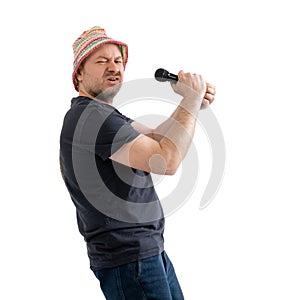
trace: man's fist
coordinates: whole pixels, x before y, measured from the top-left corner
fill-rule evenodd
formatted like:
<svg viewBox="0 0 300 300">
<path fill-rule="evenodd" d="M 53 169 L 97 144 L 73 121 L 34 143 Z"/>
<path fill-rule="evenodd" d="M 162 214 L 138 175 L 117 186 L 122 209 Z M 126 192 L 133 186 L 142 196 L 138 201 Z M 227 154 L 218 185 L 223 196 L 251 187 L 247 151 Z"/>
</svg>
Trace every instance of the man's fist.
<svg viewBox="0 0 300 300">
<path fill-rule="evenodd" d="M 205 81 L 201 75 L 197 74 L 186 73 L 182 71 L 181 70 L 178 74 L 178 81 L 176 84 L 172 82 L 172 87 L 175 92 L 180 95 L 184 97 L 186 97 L 192 99 L 202 100 L 207 90 Z"/>
<path fill-rule="evenodd" d="M 201 105 L 201 109 L 205 109 L 206 108 L 215 100 L 216 90 L 215 86 L 209 83 L 206 83 L 206 92 L 205 94 Z"/>
</svg>

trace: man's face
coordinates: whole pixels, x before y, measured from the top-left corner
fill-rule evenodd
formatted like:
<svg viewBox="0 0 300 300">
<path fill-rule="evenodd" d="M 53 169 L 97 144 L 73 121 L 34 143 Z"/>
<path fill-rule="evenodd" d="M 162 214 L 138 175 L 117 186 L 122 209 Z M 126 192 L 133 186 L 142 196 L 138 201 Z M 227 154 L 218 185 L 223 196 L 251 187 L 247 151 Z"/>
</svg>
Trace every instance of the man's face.
<svg viewBox="0 0 300 300">
<path fill-rule="evenodd" d="M 111 102 L 120 89 L 123 79 L 124 67 L 120 49 L 118 45 L 114 44 L 104 44 L 87 58 L 80 69 L 77 75 L 77 79 L 79 83 L 79 91 L 81 95 L 91 96 L 100 100 L 107 102 Z"/>
</svg>

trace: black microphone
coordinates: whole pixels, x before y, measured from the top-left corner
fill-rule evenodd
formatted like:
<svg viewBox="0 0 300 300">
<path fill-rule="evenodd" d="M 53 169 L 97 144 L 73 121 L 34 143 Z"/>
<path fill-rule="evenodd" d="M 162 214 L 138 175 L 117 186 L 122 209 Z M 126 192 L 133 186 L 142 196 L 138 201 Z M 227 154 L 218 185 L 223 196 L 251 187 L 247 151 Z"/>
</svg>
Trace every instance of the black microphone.
<svg viewBox="0 0 300 300">
<path fill-rule="evenodd" d="M 173 83 L 178 81 L 178 76 L 174 74 L 170 73 L 167 70 L 160 68 L 158 69 L 157 69 L 154 76 L 157 81 L 163 82 L 168 81 L 173 82 Z"/>
</svg>

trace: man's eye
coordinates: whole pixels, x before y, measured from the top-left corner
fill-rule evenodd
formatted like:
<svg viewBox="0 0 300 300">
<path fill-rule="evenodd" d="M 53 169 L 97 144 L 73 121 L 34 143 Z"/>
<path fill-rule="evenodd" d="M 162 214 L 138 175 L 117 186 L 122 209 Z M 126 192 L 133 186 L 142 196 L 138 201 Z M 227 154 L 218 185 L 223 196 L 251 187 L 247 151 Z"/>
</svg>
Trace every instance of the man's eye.
<svg viewBox="0 0 300 300">
<path fill-rule="evenodd" d="M 119 60 L 115 61 L 115 63 L 122 64 L 124 62 L 122 60 Z"/>
<path fill-rule="evenodd" d="M 96 62 L 96 63 L 103 64 L 107 62 L 105 60 L 101 60 Z"/>
</svg>

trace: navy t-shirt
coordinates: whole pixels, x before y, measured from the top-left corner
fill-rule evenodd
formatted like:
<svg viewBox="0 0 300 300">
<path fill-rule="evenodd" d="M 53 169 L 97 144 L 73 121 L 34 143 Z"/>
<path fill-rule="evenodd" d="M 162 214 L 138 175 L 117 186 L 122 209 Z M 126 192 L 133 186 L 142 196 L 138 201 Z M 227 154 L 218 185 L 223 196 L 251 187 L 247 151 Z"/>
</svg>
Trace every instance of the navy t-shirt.
<svg viewBox="0 0 300 300">
<path fill-rule="evenodd" d="M 60 138 L 60 161 L 65 183 L 76 208 L 78 227 L 86 242 L 91 266 L 98 269 L 113 267 L 158 254 L 163 251 L 163 242 L 164 220 L 163 212 L 149 173 L 131 168 L 113 161 L 109 157 L 123 146 L 136 138 L 140 134 L 129 124 L 133 121 L 123 115 L 111 105 L 97 102 L 86 97 L 80 96 L 72 99 L 70 109 L 65 116 Z"/>
</svg>

